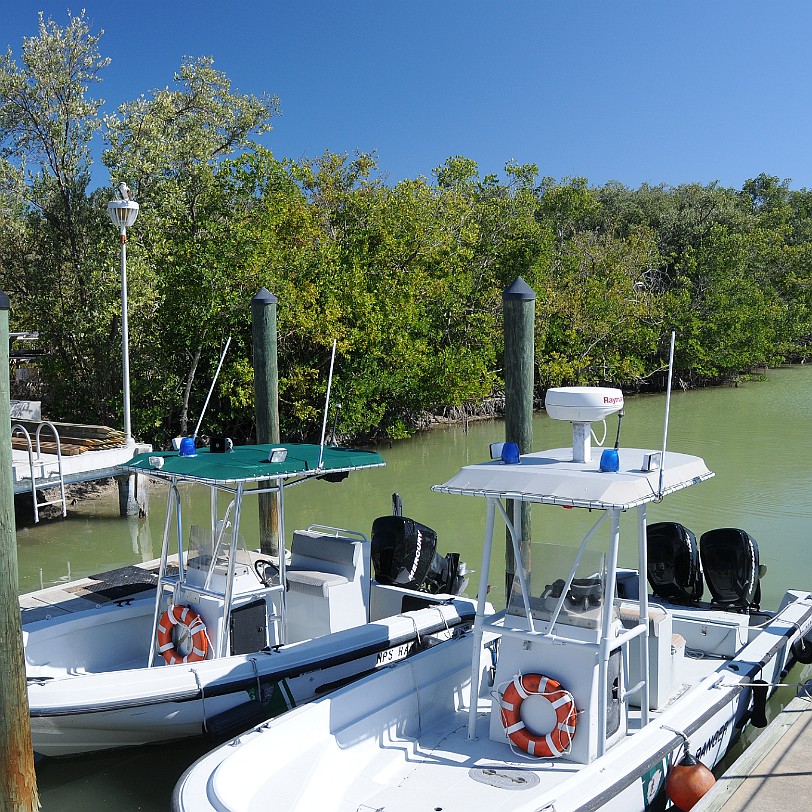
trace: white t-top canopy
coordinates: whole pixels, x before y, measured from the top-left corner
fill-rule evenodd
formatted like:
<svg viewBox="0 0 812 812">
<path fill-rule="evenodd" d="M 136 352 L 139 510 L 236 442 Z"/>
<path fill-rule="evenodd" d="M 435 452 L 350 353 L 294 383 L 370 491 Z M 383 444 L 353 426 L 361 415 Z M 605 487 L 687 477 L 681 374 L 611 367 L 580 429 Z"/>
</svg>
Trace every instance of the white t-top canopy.
<svg viewBox="0 0 812 812">
<path fill-rule="evenodd" d="M 704 481 L 714 475 L 699 456 L 667 451 L 663 469 L 642 470 L 647 455 L 659 454 L 656 450 L 629 448 L 619 449 L 619 471 L 612 473 L 600 472 L 598 459 L 587 462 L 572 462 L 572 448 L 568 447 L 522 455 L 518 464 L 506 464 L 497 460 L 466 466 L 444 484 L 432 486 L 432 490 L 441 493 L 501 498 L 606 510 L 613 509 L 625 510 L 658 499 L 662 496 Z"/>
</svg>

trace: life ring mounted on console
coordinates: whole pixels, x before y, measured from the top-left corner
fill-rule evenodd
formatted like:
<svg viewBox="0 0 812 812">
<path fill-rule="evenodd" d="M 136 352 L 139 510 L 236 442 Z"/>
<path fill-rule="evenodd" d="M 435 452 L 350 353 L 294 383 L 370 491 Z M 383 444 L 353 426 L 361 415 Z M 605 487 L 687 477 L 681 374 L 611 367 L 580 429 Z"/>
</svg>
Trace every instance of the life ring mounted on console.
<svg viewBox="0 0 812 812">
<path fill-rule="evenodd" d="M 168 664 L 202 661 L 206 658 L 208 650 L 208 639 L 205 625 L 199 615 L 187 606 L 172 604 L 163 614 L 158 622 L 157 629 L 158 650 Z M 189 649 L 185 655 L 180 652 Z"/>
<path fill-rule="evenodd" d="M 561 686 L 558 681 L 540 674 L 517 674 L 509 684 L 500 700 L 502 723 L 511 742 L 531 756 L 543 758 L 557 758 L 568 751 L 576 729 L 577 715 L 573 696 Z M 522 702 L 532 696 L 542 696 L 551 704 L 556 716 L 556 723 L 552 730 L 545 734 L 534 734 L 526 726 L 521 717 Z"/>
</svg>

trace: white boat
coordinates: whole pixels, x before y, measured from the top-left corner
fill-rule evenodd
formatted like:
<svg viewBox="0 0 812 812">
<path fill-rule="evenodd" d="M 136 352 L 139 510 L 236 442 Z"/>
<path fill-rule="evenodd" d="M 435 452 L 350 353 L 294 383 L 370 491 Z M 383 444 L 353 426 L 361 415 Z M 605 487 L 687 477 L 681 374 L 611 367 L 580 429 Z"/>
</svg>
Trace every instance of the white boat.
<svg viewBox="0 0 812 812">
<path fill-rule="evenodd" d="M 463 568 L 454 554 L 440 558 L 431 529 L 400 516 L 381 517 L 374 523 L 372 540 L 362 533 L 318 525 L 294 531 L 288 554 L 271 558 L 247 547 L 239 529 L 247 495 L 271 494 L 275 498 L 278 538 L 284 539 L 284 490 L 320 478 L 338 481 L 350 473 L 384 465 L 378 453 L 318 445 L 242 446 L 216 453 L 208 449 L 140 454 L 121 467 L 126 471 L 145 474 L 169 484 L 161 559 L 151 565 L 133 566 L 20 596 L 33 746 L 39 755 L 60 756 L 204 735 L 219 742 L 254 723 L 311 700 L 360 676 L 446 639 L 474 621 L 474 602 L 455 596 L 464 587 Z M 180 492 L 186 487 L 210 489 L 210 527 L 186 525 Z M 422 555 L 407 559 L 409 539 L 422 543 Z M 381 577 L 372 578 L 371 563 L 383 568 Z"/>
<path fill-rule="evenodd" d="M 760 570 L 755 541 L 744 531 L 726 528 L 703 534 L 698 546 L 694 535 L 676 521 L 646 525 L 647 505 L 714 476 L 700 457 L 661 449 L 611 448 L 597 462 L 591 459 L 590 423 L 623 406 L 618 390 L 568 388 L 550 391 L 549 414 L 573 423 L 573 446 L 517 456 L 515 447 L 503 449 L 502 459 L 467 466 L 433 491 L 484 500 L 485 531 L 478 610 L 472 632 L 382 670 L 302 708 L 256 726 L 204 756 L 183 775 L 173 794 L 173 809 L 188 812 L 304 811 L 393 812 L 496 810 L 515 812 L 637 812 L 667 807 L 666 787 L 672 802 L 687 809 L 702 793 L 683 780 L 716 765 L 746 722 L 762 723 L 765 699 L 805 643 L 812 626 L 812 593 L 789 590 L 777 612 L 758 608 Z M 548 511 L 574 508 L 568 515 L 597 519 L 579 545 L 541 545 L 532 551 L 532 568 L 518 565 L 507 610 L 488 616 L 484 601 L 496 519 L 508 526 L 517 563 L 523 561 L 517 531 L 522 503 L 544 505 L 533 518 L 533 527 Z M 623 570 L 618 564 L 622 528 L 631 533 L 639 567 Z M 687 753 L 705 766 L 684 766 Z"/>
</svg>

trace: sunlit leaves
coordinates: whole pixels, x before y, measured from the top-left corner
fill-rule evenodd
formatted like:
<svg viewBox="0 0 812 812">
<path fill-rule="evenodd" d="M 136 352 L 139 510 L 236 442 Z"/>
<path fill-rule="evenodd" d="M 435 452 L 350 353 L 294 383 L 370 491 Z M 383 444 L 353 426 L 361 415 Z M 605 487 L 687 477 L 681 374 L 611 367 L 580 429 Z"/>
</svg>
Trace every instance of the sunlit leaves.
<svg viewBox="0 0 812 812">
<path fill-rule="evenodd" d="M 536 396 L 550 385 L 609 383 L 634 391 L 660 381 L 669 331 L 677 330 L 677 375 L 686 384 L 728 381 L 761 365 L 806 357 L 812 337 L 812 194 L 763 172 L 736 191 L 715 183 L 627 188 L 616 182 L 593 188 L 585 178 L 538 179 L 538 166 L 508 161 L 502 174 L 481 175 L 476 160 L 455 154 L 429 175 L 387 184 L 373 154 L 326 153 L 296 160 L 276 157 L 251 141 L 270 128 L 278 100 L 239 93 L 209 57 L 185 59 L 171 83 L 125 104 L 103 120 L 112 187 L 88 193 L 90 139 L 99 133 L 101 102 L 93 95 L 107 62 L 83 14 L 62 27 L 41 18 L 38 35 L 24 41 L 19 66 L 10 53 L 0 58 L 0 285 L 13 294 L 15 326 L 38 330 L 49 352 L 42 364 L 53 417 L 116 423 L 121 409 L 119 244 L 105 207 L 121 180 L 129 184 L 142 208 L 128 235 L 129 306 L 134 428 L 141 438 L 160 444 L 198 420 L 224 341 L 233 339 L 202 429 L 248 440 L 253 432 L 251 297 L 263 286 L 278 296 L 280 414 L 285 437 L 310 440 L 320 435 L 333 341 L 337 348 L 330 420 L 341 439 L 398 438 L 426 424 L 432 414 L 476 408 L 502 395 L 502 292 L 519 275 L 536 291 Z"/>
<path fill-rule="evenodd" d="M 109 59 L 101 57 L 99 50 L 100 35 L 91 34 L 83 12 L 63 29 L 40 13 L 38 36 L 23 39 L 21 67 L 16 64 L 10 49 L 0 60 L 0 156 L 22 172 L 30 186 L 35 187 L 52 179 L 63 193 L 75 192 L 76 180 L 87 180 L 90 140 L 99 126 L 98 111 L 102 102 L 89 96 L 89 86 L 101 79 L 100 73 L 109 63 Z M 32 196 L 31 203 L 40 206 L 43 202 Z"/>
</svg>

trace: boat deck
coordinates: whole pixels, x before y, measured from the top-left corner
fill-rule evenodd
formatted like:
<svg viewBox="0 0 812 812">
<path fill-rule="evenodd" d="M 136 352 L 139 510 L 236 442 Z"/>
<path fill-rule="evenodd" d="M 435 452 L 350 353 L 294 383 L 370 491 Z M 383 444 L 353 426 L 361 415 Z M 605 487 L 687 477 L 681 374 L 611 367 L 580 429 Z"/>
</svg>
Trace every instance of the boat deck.
<svg viewBox="0 0 812 812">
<path fill-rule="evenodd" d="M 477 739 L 471 742 L 467 735 L 467 712 L 459 712 L 459 725 L 451 734 L 423 736 L 411 745 L 412 750 L 401 764 L 402 770 L 401 779 L 383 790 L 366 798 L 364 803 L 371 809 L 384 808 L 389 812 L 410 812 L 439 809 L 449 812 L 466 812 L 471 809 L 512 810 L 521 808 L 523 791 L 536 787 L 543 780 L 546 789 L 553 793 L 556 786 L 579 772 L 581 766 L 565 761 L 533 761 L 516 749 L 514 759 L 506 758 L 506 744 L 488 739 L 488 714 L 481 714 L 478 722 Z M 426 780 L 423 772 L 428 765 L 432 780 Z M 535 803 L 539 801 L 539 794 L 529 793 Z M 373 762 L 371 774 L 378 773 Z"/>
<path fill-rule="evenodd" d="M 151 562 L 142 566 L 133 565 L 98 574 L 73 582 L 69 585 L 58 585 L 33 593 L 21 595 L 19 601 L 21 607 L 23 625 L 61 615 L 83 611 L 105 604 L 130 600 L 135 597 L 148 597 L 152 600 L 157 584 L 158 562 Z"/>
</svg>

